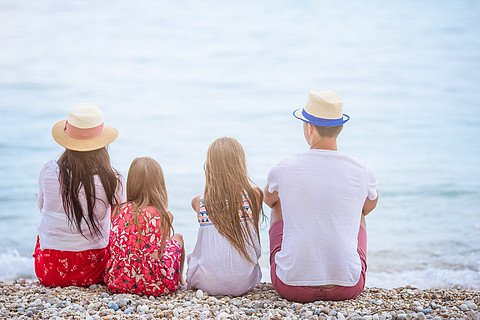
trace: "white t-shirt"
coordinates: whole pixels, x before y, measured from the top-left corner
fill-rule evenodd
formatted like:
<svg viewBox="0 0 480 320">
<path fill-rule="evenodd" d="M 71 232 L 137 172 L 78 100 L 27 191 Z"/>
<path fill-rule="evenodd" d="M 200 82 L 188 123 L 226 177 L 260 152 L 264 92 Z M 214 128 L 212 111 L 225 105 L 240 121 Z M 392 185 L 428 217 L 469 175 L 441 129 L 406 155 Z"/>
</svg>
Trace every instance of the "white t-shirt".
<svg viewBox="0 0 480 320">
<path fill-rule="evenodd" d="M 310 149 L 309 151 L 284 159 L 270 171 L 268 178 L 269 192 L 278 192 L 282 209 L 284 225 L 282 247 L 275 257 L 277 277 L 285 284 L 295 286 L 314 286 L 329 285 L 354 286 L 359 281 L 361 270 L 361 262 L 357 251 L 359 230 L 363 206 L 367 197 L 373 201 L 377 196 L 377 184 L 373 171 L 365 165 L 351 157 L 336 151 L 317 149 Z"/>
<path fill-rule="evenodd" d="M 45 164 L 40 173 L 39 178 L 39 192 L 37 195 L 37 205 L 42 215 L 41 221 L 38 230 L 39 240 L 41 249 L 52 249 L 66 251 L 81 251 L 95 249 L 101 249 L 107 247 L 109 239 L 111 208 L 106 197 L 104 189 L 98 176 L 94 176 L 95 190 L 97 199 L 95 203 L 94 213 L 102 236 L 100 237 L 90 234 L 86 222 L 82 221 L 81 227 L 85 237 L 77 231 L 76 225 L 70 225 L 62 203 L 59 179 L 59 168 L 56 161 L 52 160 Z M 123 187 L 124 183 L 123 177 L 119 176 L 120 182 L 117 187 L 116 196 L 120 203 L 126 200 L 125 192 Z M 83 189 L 81 188 L 79 198 L 82 206 L 86 211 L 87 204 Z"/>
</svg>

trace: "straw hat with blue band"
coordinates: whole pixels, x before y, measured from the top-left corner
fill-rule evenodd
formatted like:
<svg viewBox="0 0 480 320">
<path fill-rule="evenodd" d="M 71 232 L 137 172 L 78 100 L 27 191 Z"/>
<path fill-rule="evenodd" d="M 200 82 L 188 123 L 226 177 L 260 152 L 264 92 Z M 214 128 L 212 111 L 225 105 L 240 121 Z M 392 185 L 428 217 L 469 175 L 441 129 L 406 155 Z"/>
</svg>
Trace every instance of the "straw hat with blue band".
<svg viewBox="0 0 480 320">
<path fill-rule="evenodd" d="M 293 114 L 295 117 L 307 123 L 318 126 L 325 126 L 330 127 L 342 125 L 350 119 L 349 115 L 343 114 L 343 102 L 341 96 L 334 92 L 329 90 L 313 90 L 309 92 L 307 101 L 304 108 L 295 110 Z"/>
</svg>

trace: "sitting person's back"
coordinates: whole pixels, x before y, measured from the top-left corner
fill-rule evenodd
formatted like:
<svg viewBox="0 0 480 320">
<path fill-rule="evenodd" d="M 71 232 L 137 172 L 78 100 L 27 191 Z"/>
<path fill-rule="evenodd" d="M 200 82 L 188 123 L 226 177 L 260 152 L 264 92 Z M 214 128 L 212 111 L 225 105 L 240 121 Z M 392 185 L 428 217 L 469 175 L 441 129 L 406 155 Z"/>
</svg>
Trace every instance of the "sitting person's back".
<svg viewBox="0 0 480 320">
<path fill-rule="evenodd" d="M 200 226 L 194 251 L 188 258 L 187 284 L 189 289 L 201 289 L 211 295 L 232 295 L 237 296 L 248 292 L 258 284 L 261 278 L 261 270 L 258 262 L 261 252 L 259 238 L 259 219 L 263 214 L 261 205 L 263 196 L 260 189 L 251 187 L 247 174 L 245 157 L 242 147 L 234 138 L 220 138 L 213 142 L 208 151 L 205 170 L 206 176 L 206 183 L 204 195 L 195 197 L 192 201 L 192 206 L 197 213 Z"/>
<path fill-rule="evenodd" d="M 60 159 L 48 161 L 40 172 L 37 204 L 42 216 L 38 230 L 37 242 L 33 256 L 35 260 L 35 273 L 41 284 L 52 287 L 79 286 L 87 286 L 103 282 L 104 269 L 109 257 L 108 242 L 111 208 L 124 200 L 123 177 L 110 165 L 110 159 L 106 146 L 115 140 L 118 135 L 118 130 L 103 123 L 103 115 L 100 109 L 90 103 L 80 103 L 73 107 L 68 114 L 68 119 L 56 123 L 52 130 L 52 135 L 57 143 L 66 148 Z"/>
<path fill-rule="evenodd" d="M 109 246 L 112 254 L 106 265 L 105 283 L 113 293 L 131 293 L 157 296 L 174 292 L 182 280 L 184 254 L 183 235 L 174 232 L 172 225 L 173 215 L 167 210 L 168 204 L 168 199 L 163 171 L 159 163 L 153 159 L 148 157 L 135 158 L 129 169 L 127 184 L 127 202 L 118 206 L 112 216 L 112 223 Z"/>
<path fill-rule="evenodd" d="M 365 282 L 366 260 L 366 232 L 362 213 L 367 214 L 375 207 L 377 199 L 377 190 L 375 176 L 368 167 L 351 157 L 337 151 L 336 139 L 348 117 L 342 114 L 342 102 L 339 96 L 329 91 L 315 91 L 310 93 L 305 109 L 296 111 L 294 115 L 304 121 L 304 134 L 311 148 L 307 152 L 284 159 L 270 171 L 265 192 L 265 201 L 272 209 L 270 236 L 271 248 L 271 271 L 272 283 L 279 294 L 289 299 L 303 302 L 319 300 L 341 300 L 354 298 L 362 292 Z M 337 110 L 337 116 L 331 116 L 332 111 Z"/>
</svg>

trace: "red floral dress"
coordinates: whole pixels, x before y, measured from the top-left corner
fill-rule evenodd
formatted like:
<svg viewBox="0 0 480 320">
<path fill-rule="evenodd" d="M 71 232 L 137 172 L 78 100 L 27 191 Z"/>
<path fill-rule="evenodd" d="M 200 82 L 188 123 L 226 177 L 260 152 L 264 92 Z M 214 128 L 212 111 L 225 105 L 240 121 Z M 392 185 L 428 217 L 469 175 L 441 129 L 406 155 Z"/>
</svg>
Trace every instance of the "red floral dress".
<svg viewBox="0 0 480 320">
<path fill-rule="evenodd" d="M 119 293 L 132 293 L 157 296 L 170 293 L 177 289 L 180 269 L 181 248 L 176 240 L 167 240 L 162 256 L 156 259 L 151 255 L 161 247 L 162 235 L 160 231 L 160 217 L 153 207 L 149 207 L 139 214 L 138 222 L 140 229 L 133 223 L 132 212 L 133 203 L 126 203 L 117 209 L 112 215 L 112 225 L 110 233 L 110 244 L 111 256 L 106 267 L 105 283 L 112 292 Z"/>
</svg>

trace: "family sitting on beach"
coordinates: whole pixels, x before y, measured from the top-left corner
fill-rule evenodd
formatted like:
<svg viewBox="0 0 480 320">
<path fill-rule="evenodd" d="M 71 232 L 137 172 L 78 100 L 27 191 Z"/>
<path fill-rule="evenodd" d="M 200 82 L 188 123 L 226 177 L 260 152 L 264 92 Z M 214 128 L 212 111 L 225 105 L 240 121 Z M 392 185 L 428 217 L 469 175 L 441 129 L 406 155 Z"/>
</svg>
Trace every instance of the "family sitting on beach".
<svg viewBox="0 0 480 320">
<path fill-rule="evenodd" d="M 364 217 L 375 208 L 378 200 L 377 184 L 373 171 L 363 163 L 337 151 L 337 138 L 349 116 L 343 114 L 343 101 L 337 93 L 326 90 L 316 90 L 309 93 L 305 107 L 295 111 L 294 116 L 303 121 L 304 136 L 311 148 L 306 152 L 286 158 L 270 170 L 264 191 L 252 185 L 248 176 L 244 151 L 238 140 L 225 137 L 215 140 L 208 149 L 205 165 L 206 184 L 202 195 L 194 197 L 191 204 L 197 215 L 200 226 L 194 251 L 187 258 L 186 279 L 183 279 L 185 253 L 182 235 L 173 231 L 173 215 L 168 209 L 168 197 L 162 168 L 158 162 L 148 157 L 136 158 L 131 164 L 126 181 L 111 165 L 106 146 L 117 138 L 118 130 L 104 123 L 102 112 L 92 104 L 82 103 L 71 108 L 67 119 L 55 124 L 52 131 L 53 139 L 66 149 L 59 159 L 47 162 L 40 173 L 37 203 L 42 215 L 34 253 L 36 278 L 45 286 L 86 286 L 103 282 L 114 293 L 132 293 L 155 296 L 172 293 L 185 283 L 189 289 L 201 289 L 211 295 L 241 295 L 253 289 L 262 280 L 259 259 L 261 255 L 259 225 L 264 216 L 262 205 L 264 201 L 271 209 L 270 226 L 270 260 L 272 285 L 280 296 L 293 301 L 344 300 L 356 298 L 365 287 L 367 235 Z"/>
</svg>

